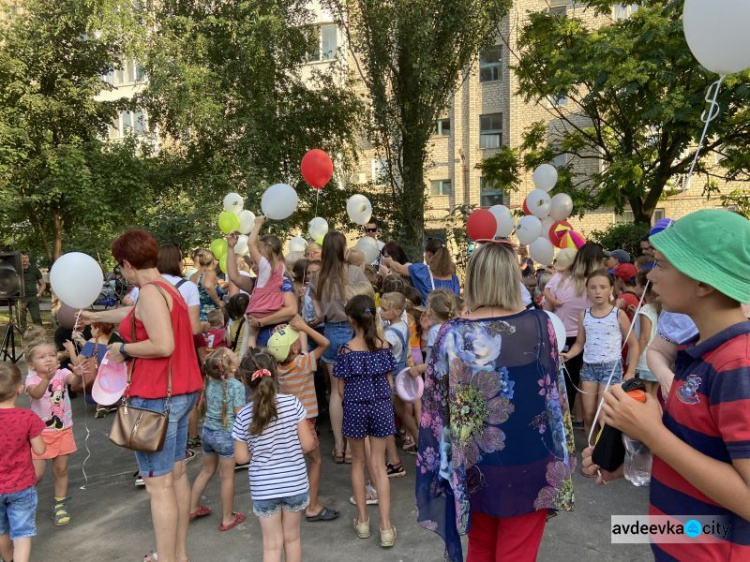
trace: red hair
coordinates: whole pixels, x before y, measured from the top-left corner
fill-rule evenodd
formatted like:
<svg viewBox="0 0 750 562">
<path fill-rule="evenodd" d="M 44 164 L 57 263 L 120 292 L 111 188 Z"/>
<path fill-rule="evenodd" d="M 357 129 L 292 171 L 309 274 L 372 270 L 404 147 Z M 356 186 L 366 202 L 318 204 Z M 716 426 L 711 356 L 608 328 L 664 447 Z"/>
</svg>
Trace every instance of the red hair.
<svg viewBox="0 0 750 562">
<path fill-rule="evenodd" d="M 124 233 L 113 242 L 112 247 L 112 255 L 120 264 L 127 260 L 134 269 L 139 270 L 157 267 L 159 247 L 157 241 L 149 232 L 139 229 L 133 229 Z"/>
<path fill-rule="evenodd" d="M 111 323 L 96 322 L 92 323 L 92 327 L 97 329 L 105 336 L 110 336 L 115 329 L 115 325 Z"/>
</svg>

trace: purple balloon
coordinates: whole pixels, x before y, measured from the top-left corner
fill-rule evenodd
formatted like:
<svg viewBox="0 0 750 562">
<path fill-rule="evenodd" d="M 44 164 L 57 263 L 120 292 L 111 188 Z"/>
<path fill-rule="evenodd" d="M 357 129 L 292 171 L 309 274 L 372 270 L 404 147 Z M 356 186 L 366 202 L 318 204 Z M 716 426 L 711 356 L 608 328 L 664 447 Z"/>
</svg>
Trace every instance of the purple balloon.
<svg viewBox="0 0 750 562">
<path fill-rule="evenodd" d="M 650 237 L 666 229 L 672 225 L 675 221 L 668 218 L 664 218 L 657 221 L 650 231 Z"/>
</svg>

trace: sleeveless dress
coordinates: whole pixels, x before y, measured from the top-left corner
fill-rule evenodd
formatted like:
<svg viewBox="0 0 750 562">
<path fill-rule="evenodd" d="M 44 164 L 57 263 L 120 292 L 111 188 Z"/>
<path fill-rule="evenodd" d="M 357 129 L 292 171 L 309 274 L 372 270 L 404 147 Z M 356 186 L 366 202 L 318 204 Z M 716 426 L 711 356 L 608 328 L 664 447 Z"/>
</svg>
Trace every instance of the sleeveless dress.
<svg viewBox="0 0 750 562">
<path fill-rule="evenodd" d="M 216 305 L 211 297 L 208 293 L 203 285 L 203 279 L 204 273 L 200 273 L 196 283 L 199 291 L 200 307 L 200 321 L 203 322 L 207 321 L 207 316 L 209 312 L 217 309 Z"/>
</svg>

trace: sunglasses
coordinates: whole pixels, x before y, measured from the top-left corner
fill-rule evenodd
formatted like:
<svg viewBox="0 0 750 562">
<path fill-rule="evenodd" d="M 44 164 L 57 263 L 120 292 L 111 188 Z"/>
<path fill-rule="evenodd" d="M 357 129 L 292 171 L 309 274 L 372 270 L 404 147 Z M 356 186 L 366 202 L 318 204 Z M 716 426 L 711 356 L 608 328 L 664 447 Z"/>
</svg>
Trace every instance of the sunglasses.
<svg viewBox="0 0 750 562">
<path fill-rule="evenodd" d="M 375 228 L 364 228 L 365 232 L 374 233 L 378 231 L 377 227 Z"/>
</svg>

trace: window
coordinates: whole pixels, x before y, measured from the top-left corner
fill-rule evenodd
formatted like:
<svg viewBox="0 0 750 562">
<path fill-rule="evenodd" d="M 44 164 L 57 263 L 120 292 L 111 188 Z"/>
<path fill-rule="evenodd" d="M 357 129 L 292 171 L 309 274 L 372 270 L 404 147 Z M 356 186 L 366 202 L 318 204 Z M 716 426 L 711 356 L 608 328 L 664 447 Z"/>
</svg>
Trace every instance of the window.
<svg viewBox="0 0 750 562">
<path fill-rule="evenodd" d="M 480 148 L 484 149 L 499 148 L 502 143 L 502 113 L 497 113 L 495 114 L 480 115 Z"/>
<path fill-rule="evenodd" d="M 500 79 L 500 71 L 502 48 L 499 44 L 480 52 L 480 82 L 492 81 L 496 81 Z"/>
<path fill-rule="evenodd" d="M 613 19 L 615 22 L 627 19 L 636 11 L 638 10 L 638 4 L 628 4 L 618 3 L 613 5 Z"/>
<path fill-rule="evenodd" d="M 386 185 L 388 181 L 388 165 L 386 160 L 378 159 L 372 160 L 372 183 L 376 185 L 381 186 Z"/>
<path fill-rule="evenodd" d="M 440 119 L 436 120 L 435 125 L 435 134 L 439 136 L 450 136 L 451 132 L 451 123 L 449 117 L 444 119 Z"/>
<path fill-rule="evenodd" d="M 560 169 L 566 167 L 570 160 L 570 155 L 566 153 L 563 153 L 558 155 L 553 159 L 551 163 L 555 168 Z"/>
<path fill-rule="evenodd" d="M 567 95 L 558 95 L 556 96 L 551 96 L 547 97 L 547 101 L 550 107 L 563 107 L 567 105 Z"/>
<path fill-rule="evenodd" d="M 313 61 L 326 61 L 336 59 L 338 54 L 337 35 L 337 28 L 336 24 L 325 24 L 317 27 L 317 44 L 313 52 L 311 59 Z"/>
<path fill-rule="evenodd" d="M 121 111 L 117 119 L 109 128 L 109 139 L 117 139 L 132 134 L 139 136 L 144 135 L 148 130 L 146 117 L 143 111 L 138 110 L 134 112 L 130 111 Z"/>
<path fill-rule="evenodd" d="M 442 180 L 431 181 L 431 195 L 436 196 L 450 196 L 452 187 L 451 180 L 446 179 Z"/>
<path fill-rule="evenodd" d="M 615 215 L 614 220 L 614 224 L 616 225 L 634 222 L 634 214 L 632 210 L 626 207 L 620 215 Z M 654 210 L 652 215 L 651 222 L 652 226 L 658 221 L 666 217 L 666 210 L 663 208 L 658 208 Z"/>
<path fill-rule="evenodd" d="M 114 86 L 120 86 L 128 84 L 131 84 L 142 81 L 143 77 L 142 69 L 139 63 L 134 59 L 127 59 L 122 62 L 122 68 L 111 69 L 105 77 L 104 80 Z"/>
<path fill-rule="evenodd" d="M 482 177 L 480 180 L 480 205 L 483 207 L 490 207 L 496 205 L 507 205 L 510 203 L 509 198 L 505 193 L 503 189 L 499 188 L 497 182 L 493 182 L 486 178 Z"/>
<path fill-rule="evenodd" d="M 559 3 L 561 2 L 557 2 L 548 8 L 548 13 L 555 16 L 563 17 L 567 17 L 567 6 L 565 2 Z"/>
</svg>

